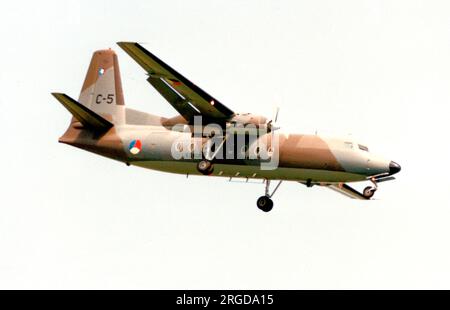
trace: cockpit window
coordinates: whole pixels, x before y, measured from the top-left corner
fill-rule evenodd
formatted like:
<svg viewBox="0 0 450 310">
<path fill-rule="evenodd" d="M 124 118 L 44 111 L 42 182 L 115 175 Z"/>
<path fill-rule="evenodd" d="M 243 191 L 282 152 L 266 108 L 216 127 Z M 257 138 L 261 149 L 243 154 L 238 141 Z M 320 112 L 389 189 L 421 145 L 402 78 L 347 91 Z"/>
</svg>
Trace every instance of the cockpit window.
<svg viewBox="0 0 450 310">
<path fill-rule="evenodd" d="M 367 147 L 363 145 L 361 145 L 359 144 L 358 146 L 360 150 L 362 150 L 368 152 L 369 151 L 368 147 Z"/>
</svg>

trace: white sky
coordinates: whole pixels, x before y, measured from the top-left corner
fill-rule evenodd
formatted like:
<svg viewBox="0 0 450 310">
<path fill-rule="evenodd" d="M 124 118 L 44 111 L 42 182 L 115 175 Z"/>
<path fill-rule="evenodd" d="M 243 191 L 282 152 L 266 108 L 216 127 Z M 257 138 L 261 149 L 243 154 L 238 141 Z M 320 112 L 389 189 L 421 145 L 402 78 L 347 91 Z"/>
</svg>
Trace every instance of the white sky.
<svg viewBox="0 0 450 310">
<path fill-rule="evenodd" d="M 189 1 L 166 1 L 21 1 L 8 1 L 0 12 L 0 95 L 2 135 L 0 209 L 0 288 L 50 288 L 247 289 L 450 288 L 450 207 L 448 182 L 450 153 L 447 137 L 450 94 L 450 1 Z M 177 114 L 146 82 L 143 70 L 114 44 L 122 40 L 136 40 L 235 111 L 271 115 L 275 106 L 281 106 L 279 122 L 284 131 L 345 135 L 352 133 L 375 151 L 403 165 L 397 181 L 381 184 L 374 202 L 357 202 L 322 188 L 308 189 L 296 183 L 284 183 L 274 198 L 275 209 L 267 215 L 257 209 L 254 201 L 263 193 L 263 185 L 231 183 L 226 179 L 182 176 L 130 167 L 56 142 L 67 126 L 71 115 L 50 96 L 50 91 L 63 91 L 77 98 L 93 50 L 110 47 L 118 52 L 127 106 L 168 117 Z"/>
</svg>

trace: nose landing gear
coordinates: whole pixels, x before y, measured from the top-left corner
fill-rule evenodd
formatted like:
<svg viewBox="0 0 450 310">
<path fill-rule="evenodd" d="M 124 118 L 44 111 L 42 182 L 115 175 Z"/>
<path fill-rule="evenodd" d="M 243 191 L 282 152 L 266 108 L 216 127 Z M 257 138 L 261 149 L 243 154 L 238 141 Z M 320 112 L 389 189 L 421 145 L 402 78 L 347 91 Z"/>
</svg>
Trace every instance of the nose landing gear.
<svg viewBox="0 0 450 310">
<path fill-rule="evenodd" d="M 376 191 L 378 187 L 377 183 L 374 177 L 369 180 L 375 185 L 373 186 L 367 186 L 363 191 L 363 196 L 368 199 L 372 198 Z"/>
<path fill-rule="evenodd" d="M 363 196 L 368 199 L 370 199 L 375 194 L 376 190 L 377 189 L 371 186 L 367 186 L 363 191 Z"/>
<path fill-rule="evenodd" d="M 271 198 L 275 193 L 283 181 L 279 181 L 279 182 L 271 194 L 269 194 L 270 182 L 271 181 L 266 179 L 265 182 L 265 195 L 258 198 L 257 203 L 256 203 L 258 208 L 264 212 L 268 212 L 272 210 L 273 206 L 273 202 Z"/>
</svg>

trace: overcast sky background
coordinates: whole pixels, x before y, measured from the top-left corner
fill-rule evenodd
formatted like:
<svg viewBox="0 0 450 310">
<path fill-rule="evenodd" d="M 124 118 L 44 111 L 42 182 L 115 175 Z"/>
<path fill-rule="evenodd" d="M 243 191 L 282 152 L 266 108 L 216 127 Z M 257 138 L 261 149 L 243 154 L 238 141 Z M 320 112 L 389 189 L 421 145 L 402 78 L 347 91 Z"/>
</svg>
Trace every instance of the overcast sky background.
<svg viewBox="0 0 450 310">
<path fill-rule="evenodd" d="M 164 1 L 7 1 L 0 12 L 0 93 L 2 145 L 0 156 L 0 288 L 63 288 L 216 289 L 249 289 L 450 288 L 450 218 L 449 179 L 450 148 L 448 144 L 450 88 L 450 1 Z M 165 117 L 177 114 L 146 82 L 143 70 L 114 43 L 122 40 L 144 42 L 144 46 L 235 111 L 272 115 L 275 106 L 280 106 L 279 123 L 284 131 L 356 137 L 373 151 L 403 165 L 396 181 L 381 184 L 373 202 L 354 201 L 323 188 L 308 188 L 296 183 L 284 183 L 275 196 L 273 212 L 266 214 L 258 210 L 255 203 L 264 190 L 263 185 L 231 183 L 221 178 L 190 177 L 134 168 L 56 142 L 70 121 L 70 115 L 49 93 L 58 90 L 77 98 L 93 51 L 110 47 L 118 52 L 126 105 Z"/>
</svg>

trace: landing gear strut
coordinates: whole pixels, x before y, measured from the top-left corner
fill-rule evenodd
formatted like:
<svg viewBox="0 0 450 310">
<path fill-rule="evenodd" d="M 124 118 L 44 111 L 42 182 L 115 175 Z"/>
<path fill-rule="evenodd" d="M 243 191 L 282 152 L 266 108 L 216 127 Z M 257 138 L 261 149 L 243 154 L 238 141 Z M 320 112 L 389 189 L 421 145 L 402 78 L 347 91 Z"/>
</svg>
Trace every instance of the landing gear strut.
<svg viewBox="0 0 450 310">
<path fill-rule="evenodd" d="M 265 212 L 268 212 L 272 210 L 273 206 L 273 202 L 271 198 L 275 193 L 283 181 L 279 181 L 279 182 L 271 194 L 269 194 L 270 180 L 265 179 L 265 195 L 258 198 L 257 203 L 257 207 L 261 210 Z"/>
<path fill-rule="evenodd" d="M 212 139 L 207 142 L 209 146 L 205 155 L 205 158 L 198 162 L 197 166 L 197 170 L 204 175 L 210 175 L 212 174 L 214 170 L 214 166 L 212 162 L 215 158 L 218 153 L 221 149 L 226 141 L 228 137 L 228 135 L 224 137 L 223 138 L 220 144 L 213 153 L 211 147 Z"/>
</svg>

